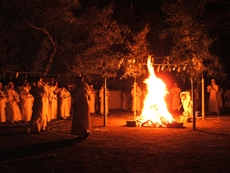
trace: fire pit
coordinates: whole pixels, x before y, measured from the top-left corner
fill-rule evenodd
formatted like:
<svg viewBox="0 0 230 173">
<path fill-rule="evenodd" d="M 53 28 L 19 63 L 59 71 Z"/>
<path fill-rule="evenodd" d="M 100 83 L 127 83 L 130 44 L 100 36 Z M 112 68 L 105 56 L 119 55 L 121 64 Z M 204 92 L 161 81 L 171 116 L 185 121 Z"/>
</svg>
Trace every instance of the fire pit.
<svg viewBox="0 0 230 173">
<path fill-rule="evenodd" d="M 168 123 L 166 127 L 169 128 L 183 128 L 183 123 L 175 122 L 171 123 Z"/>
<path fill-rule="evenodd" d="M 137 127 L 137 121 L 135 120 L 127 120 L 126 123 L 128 124 L 125 124 L 129 127 Z"/>
<path fill-rule="evenodd" d="M 152 121 L 150 120 L 143 123 L 137 121 L 139 120 L 135 120 L 131 119 L 132 120 L 127 120 L 126 122 L 126 126 L 131 127 L 164 127 L 164 126 L 160 125 L 158 126 L 154 123 L 150 122 Z M 170 123 L 167 123 L 165 126 L 165 127 L 169 128 L 183 128 L 183 123 L 179 122 L 174 122 Z"/>
<path fill-rule="evenodd" d="M 148 58 L 147 65 L 149 73 L 149 77 L 148 78 L 144 80 L 144 82 L 147 86 L 147 90 L 143 104 L 143 107 L 140 116 L 134 118 L 126 121 L 127 122 L 127 126 L 132 127 L 162 127 L 175 128 L 179 128 L 183 127 L 183 123 L 176 123 L 172 115 L 168 110 L 168 108 L 165 100 L 165 96 L 169 93 L 165 84 L 162 79 L 158 78 L 155 74 L 153 66 L 152 67 L 151 57 L 149 56 Z"/>
</svg>

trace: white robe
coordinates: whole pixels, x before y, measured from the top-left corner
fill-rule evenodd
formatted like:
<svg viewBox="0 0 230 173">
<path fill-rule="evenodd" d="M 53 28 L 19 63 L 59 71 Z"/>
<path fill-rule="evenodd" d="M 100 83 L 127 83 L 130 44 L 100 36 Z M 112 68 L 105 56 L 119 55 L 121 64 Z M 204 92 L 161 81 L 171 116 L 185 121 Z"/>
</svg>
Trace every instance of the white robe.
<svg viewBox="0 0 230 173">
<path fill-rule="evenodd" d="M 91 89 L 89 91 L 89 109 L 91 114 L 94 114 L 95 112 L 95 91 Z"/>
<path fill-rule="evenodd" d="M 214 84 L 212 88 L 212 86 L 208 86 L 207 89 L 208 92 L 210 93 L 209 98 L 209 112 L 212 113 L 214 112 L 219 114 L 219 107 L 217 98 L 217 94 L 219 87 L 218 89 L 218 85 Z"/>
<path fill-rule="evenodd" d="M 57 91 L 56 86 L 53 86 L 52 88 L 51 86 L 49 98 L 50 102 L 50 118 L 51 120 L 59 118 L 58 117 L 58 99 L 57 95 L 58 89 Z"/>
<path fill-rule="evenodd" d="M 103 114 L 104 114 L 104 88 L 101 88 L 99 92 L 100 102 L 100 113 Z M 107 115 L 109 112 L 109 106 L 108 101 L 110 93 L 109 92 L 107 88 L 106 93 L 106 103 L 105 104 L 106 110 L 105 114 Z"/>
<path fill-rule="evenodd" d="M 22 121 L 23 121 L 27 122 L 31 120 L 32 112 L 32 108 L 34 100 L 34 97 L 29 93 L 30 89 L 29 87 L 23 87 L 20 93 L 20 108 L 22 116 Z"/>
<path fill-rule="evenodd" d="M 141 111 L 141 100 L 142 92 L 140 88 L 141 87 L 136 87 L 136 111 L 139 112 Z M 134 87 L 131 91 L 131 94 L 133 98 L 132 103 L 132 111 L 134 111 Z"/>
<path fill-rule="evenodd" d="M 69 91 L 65 88 L 62 88 L 59 93 L 60 101 L 60 109 L 59 116 L 63 118 L 69 117 L 70 115 L 70 100 L 69 100 L 71 96 Z"/>
<path fill-rule="evenodd" d="M 0 91 L 0 124 L 2 122 L 6 122 L 6 115 L 5 111 L 6 103 L 6 97 L 5 93 L 1 90 Z"/>
<path fill-rule="evenodd" d="M 14 90 L 12 89 L 7 89 L 6 92 L 7 102 L 6 107 L 7 119 L 9 122 L 18 121 L 22 120 L 22 117 L 18 104 L 20 102 L 18 93 Z"/>
<path fill-rule="evenodd" d="M 183 114 L 185 117 L 191 118 L 192 116 L 192 108 L 193 110 L 191 96 L 189 92 L 187 91 L 183 91 L 185 92 L 181 92 L 180 96 L 184 111 Z"/>
<path fill-rule="evenodd" d="M 172 98 L 172 102 L 171 109 L 174 110 L 178 110 L 180 106 L 180 99 L 181 89 L 178 87 L 173 88 L 171 90 Z"/>
</svg>

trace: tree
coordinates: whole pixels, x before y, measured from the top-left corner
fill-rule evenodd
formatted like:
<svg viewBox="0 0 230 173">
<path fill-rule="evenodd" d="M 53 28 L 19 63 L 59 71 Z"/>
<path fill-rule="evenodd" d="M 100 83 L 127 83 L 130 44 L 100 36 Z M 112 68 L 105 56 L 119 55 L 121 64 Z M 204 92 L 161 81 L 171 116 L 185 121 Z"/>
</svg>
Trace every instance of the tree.
<svg viewBox="0 0 230 173">
<path fill-rule="evenodd" d="M 87 9 L 85 13 L 81 17 L 82 23 L 84 23 L 80 26 L 85 39 L 78 51 L 75 58 L 75 63 L 72 64 L 72 73 L 76 75 L 80 75 L 89 76 L 93 74 L 99 74 L 102 78 L 106 78 L 115 77 L 120 66 L 122 62 L 122 52 L 120 48 L 124 47 L 124 42 L 125 34 L 129 32 L 128 28 L 124 26 L 119 26 L 116 21 L 112 19 L 113 10 L 113 6 L 111 5 L 106 7 L 101 10 L 95 7 L 91 7 Z"/>
<path fill-rule="evenodd" d="M 147 68 L 146 63 L 147 65 L 147 59 L 149 54 L 148 47 L 148 43 L 146 37 L 149 31 L 149 28 L 147 24 L 140 32 L 136 34 L 136 33 L 132 35 L 131 40 L 132 41 L 127 42 L 127 46 L 128 52 L 126 56 L 124 58 L 124 64 L 123 62 L 124 68 L 124 73 L 123 77 L 132 77 L 136 78 L 147 73 Z"/>
<path fill-rule="evenodd" d="M 68 56 L 68 52 L 71 52 L 76 46 L 73 41 L 73 37 L 75 36 L 75 26 L 78 25 L 76 18 L 73 14 L 74 10 L 79 7 L 78 0 L 53 0 L 47 1 L 37 0 L 33 1 L 27 0 L 16 0 L 10 1 L 4 0 L 1 12 L 1 20 L 2 32 L 0 33 L 1 37 L 1 45 L 4 49 L 1 53 L 3 57 L 7 57 L 11 62 L 15 66 L 11 66 L 10 70 L 21 70 L 30 71 L 36 74 L 37 73 L 45 76 L 49 73 L 61 72 L 65 72 L 68 66 L 63 63 L 60 65 L 61 60 L 66 60 L 66 56 Z M 60 64 L 53 65 L 54 58 Z"/>
<path fill-rule="evenodd" d="M 167 36 L 171 36 L 174 44 L 171 50 L 171 63 L 176 65 L 182 69 L 180 75 L 184 81 L 193 78 L 195 82 L 199 83 L 202 75 L 205 74 L 209 77 L 214 77 L 218 78 L 225 77 L 225 73 L 223 71 L 223 66 L 219 57 L 210 52 L 210 48 L 213 43 L 213 41 L 209 36 L 207 25 L 205 25 L 204 10 L 205 6 L 210 1 L 202 0 L 193 0 L 189 1 L 183 0 L 179 0 L 174 3 L 168 3 L 164 5 L 163 10 L 169 17 L 166 20 L 169 26 L 161 35 L 162 39 Z"/>
</svg>

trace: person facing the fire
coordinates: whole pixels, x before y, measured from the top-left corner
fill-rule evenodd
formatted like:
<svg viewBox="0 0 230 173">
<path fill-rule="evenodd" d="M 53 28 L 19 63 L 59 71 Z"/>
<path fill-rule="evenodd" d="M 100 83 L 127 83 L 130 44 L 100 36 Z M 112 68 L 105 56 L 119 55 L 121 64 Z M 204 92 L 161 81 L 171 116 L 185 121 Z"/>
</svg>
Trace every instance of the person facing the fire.
<svg viewBox="0 0 230 173">
<path fill-rule="evenodd" d="M 132 100 L 132 111 L 134 111 L 134 106 L 136 106 L 136 112 L 139 113 L 141 112 L 141 101 L 142 91 L 138 85 L 138 83 L 136 82 L 134 82 L 134 85 L 136 85 L 132 88 L 131 93 L 133 99 Z M 136 88 L 136 103 L 135 103 L 134 99 L 135 93 L 134 95 L 135 90 L 134 87 Z"/>
<path fill-rule="evenodd" d="M 216 83 L 215 79 L 212 79 L 211 81 L 211 85 L 208 85 L 207 88 L 207 92 L 209 92 L 209 112 L 210 114 L 215 113 L 217 113 L 217 115 L 221 114 L 219 113 L 219 109 L 217 97 L 217 93 L 219 89 L 218 85 Z"/>
<path fill-rule="evenodd" d="M 177 83 L 174 83 L 174 85 L 172 89 L 171 90 L 172 98 L 172 102 L 171 109 L 174 111 L 178 111 L 180 106 L 180 99 L 181 89 L 179 88 Z"/>
<path fill-rule="evenodd" d="M 88 135 L 92 133 L 91 123 L 89 105 L 88 98 L 89 91 L 89 87 L 87 83 L 85 83 L 83 78 L 81 77 L 77 77 L 79 78 L 75 78 L 75 87 L 71 94 L 72 95 L 73 103 L 72 109 L 73 111 L 73 116 L 71 128 L 71 134 L 76 135 L 77 135 L 77 138 L 75 139 L 85 139 L 89 136 Z"/>
</svg>

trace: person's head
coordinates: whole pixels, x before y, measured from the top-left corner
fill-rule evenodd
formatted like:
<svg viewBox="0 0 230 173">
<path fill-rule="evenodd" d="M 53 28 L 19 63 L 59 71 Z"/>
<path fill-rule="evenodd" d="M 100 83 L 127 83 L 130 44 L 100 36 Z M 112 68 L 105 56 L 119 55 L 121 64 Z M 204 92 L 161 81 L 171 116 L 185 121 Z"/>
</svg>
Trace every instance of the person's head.
<svg viewBox="0 0 230 173">
<path fill-rule="evenodd" d="M 216 83 L 215 79 L 211 79 L 211 83 L 212 85 L 215 84 L 216 84 Z"/>
<path fill-rule="evenodd" d="M 13 89 L 14 89 L 14 85 L 13 82 L 9 82 L 8 84 L 8 88 Z"/>
<path fill-rule="evenodd" d="M 134 82 L 134 84 L 137 88 L 138 87 L 138 83 L 136 82 Z"/>
<path fill-rule="evenodd" d="M 93 89 L 93 85 L 88 86 L 91 88 L 89 89 Z"/>
<path fill-rule="evenodd" d="M 174 83 L 174 87 L 178 87 L 178 84 L 176 83 Z"/>
</svg>

